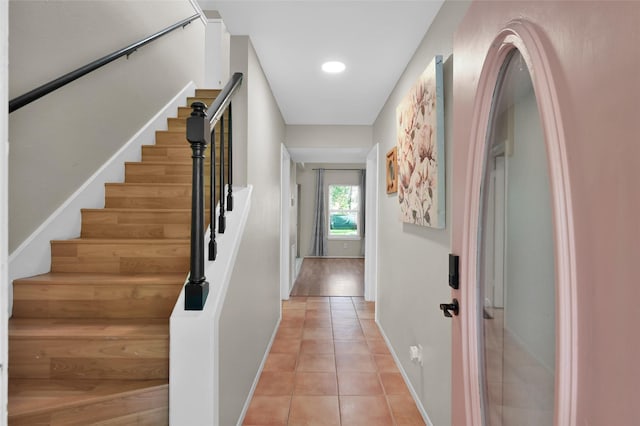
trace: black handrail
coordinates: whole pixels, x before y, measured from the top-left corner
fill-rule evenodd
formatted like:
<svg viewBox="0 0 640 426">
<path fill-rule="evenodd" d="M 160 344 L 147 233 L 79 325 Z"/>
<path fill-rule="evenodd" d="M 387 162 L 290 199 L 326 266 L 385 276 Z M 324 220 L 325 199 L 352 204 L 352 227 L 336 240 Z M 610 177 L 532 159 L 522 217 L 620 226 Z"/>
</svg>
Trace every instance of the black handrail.
<svg viewBox="0 0 640 426">
<path fill-rule="evenodd" d="M 192 197 L 190 274 L 185 289 L 185 310 L 203 310 L 210 289 L 204 273 L 204 235 L 205 231 L 204 210 L 204 155 L 207 145 L 212 144 L 211 151 L 210 223 L 211 227 L 209 247 L 209 260 L 215 260 L 217 248 L 215 240 L 216 231 L 214 214 L 215 210 L 215 125 L 220 120 L 221 146 L 220 193 L 219 200 L 222 212 L 224 208 L 224 150 L 222 146 L 224 138 L 224 122 L 222 118 L 226 109 L 231 107 L 231 99 L 241 84 L 243 77 L 242 73 L 235 73 L 209 109 L 203 102 L 194 102 L 191 106 L 193 111 L 187 121 L 187 139 L 192 149 Z M 223 233 L 225 224 L 221 218 L 218 231 Z M 231 148 L 229 148 L 228 164 L 232 164 Z M 232 129 L 229 125 L 229 142 L 231 142 Z M 227 173 L 232 174 L 230 165 Z M 231 178 L 227 184 L 231 186 Z"/>
<path fill-rule="evenodd" d="M 209 120 L 211 128 L 212 129 L 220 118 L 231 101 L 231 99 L 241 84 L 243 79 L 243 73 L 237 72 L 232 75 L 230 80 L 217 97 L 211 106 L 207 110 L 207 116 Z"/>
<path fill-rule="evenodd" d="M 123 56 L 129 56 L 138 49 L 155 40 L 181 27 L 184 28 L 192 22 L 200 17 L 200 14 L 195 14 L 191 16 L 141 40 L 92 62 L 32 90 L 9 101 L 9 113 L 10 113 L 60 88 L 89 73 L 110 63 Z"/>
</svg>

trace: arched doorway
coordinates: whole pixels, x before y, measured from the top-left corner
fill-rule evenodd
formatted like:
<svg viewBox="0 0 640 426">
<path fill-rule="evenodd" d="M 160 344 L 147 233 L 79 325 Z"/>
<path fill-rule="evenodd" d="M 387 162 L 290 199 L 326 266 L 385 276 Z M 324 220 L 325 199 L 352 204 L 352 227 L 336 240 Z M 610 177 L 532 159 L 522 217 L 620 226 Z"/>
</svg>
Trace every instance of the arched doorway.
<svg viewBox="0 0 640 426">
<path fill-rule="evenodd" d="M 461 289 L 453 295 L 460 298 L 460 317 L 454 321 L 453 350 L 461 355 L 462 372 L 453 375 L 454 400 L 456 389 L 463 391 L 465 424 L 472 425 L 544 424 L 575 425 L 575 371 L 576 367 L 575 274 L 573 263 L 572 219 L 562 125 L 552 74 L 541 40 L 534 27 L 524 20 L 511 21 L 498 35 L 486 55 L 475 97 L 467 156 L 454 158 L 454 172 L 466 176 L 464 188 L 464 215 L 454 216 L 453 239 L 461 242 Z M 454 422 L 461 418 L 454 405 Z"/>
</svg>

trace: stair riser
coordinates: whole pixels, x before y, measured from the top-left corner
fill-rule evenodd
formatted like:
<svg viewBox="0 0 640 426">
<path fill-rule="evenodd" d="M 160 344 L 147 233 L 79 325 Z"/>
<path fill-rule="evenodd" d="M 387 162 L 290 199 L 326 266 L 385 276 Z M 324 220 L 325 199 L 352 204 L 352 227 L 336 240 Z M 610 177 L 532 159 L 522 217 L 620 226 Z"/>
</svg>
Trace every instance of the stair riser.
<svg viewBox="0 0 640 426">
<path fill-rule="evenodd" d="M 117 210 L 91 210 L 82 212 L 82 227 L 81 238 L 128 239 L 132 238 L 141 239 L 190 239 L 191 212 L 186 210 L 178 212 L 158 210 L 153 211 Z M 205 217 L 208 217 L 208 211 L 205 207 Z"/>
<path fill-rule="evenodd" d="M 207 107 L 208 108 L 212 105 L 215 100 L 215 96 L 197 96 L 195 97 L 188 97 L 187 100 L 187 106 L 191 106 L 193 102 L 200 102 L 204 103 Z"/>
<path fill-rule="evenodd" d="M 155 146 L 183 146 L 190 147 L 190 144 L 186 138 L 186 130 L 180 131 L 173 130 L 169 131 L 157 131 L 156 133 Z M 219 130 L 216 126 L 216 134 L 215 136 L 216 146 L 219 146 L 220 142 L 220 135 Z M 225 146 L 228 140 L 227 134 L 225 132 Z"/>
<path fill-rule="evenodd" d="M 167 128 L 169 132 L 180 132 L 186 139 L 186 124 L 188 117 L 171 117 L 167 119 Z M 220 131 L 222 122 L 218 121 L 215 126 L 216 135 L 218 135 Z M 226 115 L 223 115 L 225 123 L 225 134 L 229 133 L 228 132 L 228 120 Z M 156 134 L 163 132 L 161 131 L 157 131 Z"/>
<path fill-rule="evenodd" d="M 83 224 L 82 228 L 81 237 L 85 238 L 128 239 L 132 238 L 141 239 L 185 239 L 190 237 L 190 223 L 184 224 L 147 224 L 143 225 L 133 224 L 119 224 L 115 225 L 101 224 Z"/>
<path fill-rule="evenodd" d="M 51 272 L 92 272 L 115 273 L 140 273 L 187 272 L 189 268 L 190 247 L 189 241 L 167 244 L 147 243 L 125 244 L 105 243 L 96 244 L 51 242 L 52 257 Z"/>
<path fill-rule="evenodd" d="M 21 284 L 14 286 L 14 301 L 12 317 L 19 318 L 168 318 L 171 313 L 182 288 L 182 283 L 172 285 L 110 286 L 85 284 L 87 285 L 31 284 Z"/>
<path fill-rule="evenodd" d="M 223 90 L 217 89 L 196 89 L 195 94 L 196 98 L 197 97 L 216 98 L 221 92 Z"/>
<path fill-rule="evenodd" d="M 68 425 L 84 425 L 88 424 L 106 426 L 112 425 L 125 426 L 131 425 L 158 426 L 168 425 L 168 386 L 152 388 L 148 390 L 133 392 L 121 395 L 118 394 L 91 402 L 64 408 L 55 408 L 43 413 L 35 415 L 9 416 L 9 424 L 13 426 Z"/>
<path fill-rule="evenodd" d="M 118 208 L 181 209 L 190 209 L 192 188 L 190 183 L 184 184 L 159 184 L 128 183 L 124 184 L 105 184 L 105 206 L 108 208 Z"/>
<path fill-rule="evenodd" d="M 191 213 L 187 210 L 178 213 L 157 211 L 153 212 L 119 211 L 100 210 L 82 211 L 82 223 L 81 238 L 139 238 L 146 239 L 151 238 L 155 239 L 172 238 L 190 238 L 190 231 Z"/>
<path fill-rule="evenodd" d="M 188 162 L 192 162 L 192 151 L 190 146 L 167 145 L 163 146 L 156 145 L 142 146 L 142 162 L 177 162 L 181 163 Z M 205 163 L 210 161 L 210 157 L 208 149 L 205 152 Z M 225 152 L 225 163 L 228 163 L 228 153 Z M 220 155 L 215 155 L 218 160 Z M 219 148 L 217 152 L 219 153 Z"/>
<path fill-rule="evenodd" d="M 128 163 L 125 167 L 125 183 L 181 183 L 188 184 L 192 182 L 192 168 L 191 164 L 161 164 L 143 163 Z M 210 174 L 210 163 L 206 160 L 204 171 L 205 178 Z M 205 179 L 205 186 L 209 186 L 209 179 Z M 219 168 L 219 162 L 215 163 Z"/>
<path fill-rule="evenodd" d="M 110 379 L 133 380 L 168 379 L 168 338 L 148 339 L 96 339 L 84 338 L 72 339 L 58 338 L 54 339 L 48 338 L 10 339 L 9 352 L 10 378 L 53 379 Z"/>
</svg>

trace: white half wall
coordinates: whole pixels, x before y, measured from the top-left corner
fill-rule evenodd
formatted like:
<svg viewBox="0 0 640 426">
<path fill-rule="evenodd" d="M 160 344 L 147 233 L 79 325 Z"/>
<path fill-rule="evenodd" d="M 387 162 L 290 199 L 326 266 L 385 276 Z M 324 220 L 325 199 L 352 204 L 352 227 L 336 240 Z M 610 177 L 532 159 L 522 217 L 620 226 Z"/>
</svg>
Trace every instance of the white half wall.
<svg viewBox="0 0 640 426">
<path fill-rule="evenodd" d="M 201 426 L 220 425 L 218 418 L 220 411 L 220 343 L 220 319 L 241 243 L 244 237 L 246 223 L 251 208 L 252 188 L 234 188 L 234 211 L 226 213 L 227 227 L 224 234 L 216 234 L 218 253 L 215 261 L 205 260 L 205 275 L 209 284 L 209 293 L 203 311 L 186 311 L 184 291 L 181 291 L 170 319 L 170 404 L 169 415 L 170 424 L 176 426 L 190 425 Z M 204 237 L 205 245 L 209 240 L 210 228 Z"/>
</svg>

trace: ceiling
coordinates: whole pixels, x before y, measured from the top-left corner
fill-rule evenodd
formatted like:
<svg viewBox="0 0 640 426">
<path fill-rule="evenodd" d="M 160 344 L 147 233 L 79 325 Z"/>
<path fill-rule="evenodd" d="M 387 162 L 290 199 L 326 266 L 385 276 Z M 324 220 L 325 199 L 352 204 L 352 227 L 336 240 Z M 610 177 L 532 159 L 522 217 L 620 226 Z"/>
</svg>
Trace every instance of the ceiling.
<svg viewBox="0 0 640 426">
<path fill-rule="evenodd" d="M 199 0 L 202 9 L 218 11 L 231 35 L 249 35 L 286 123 L 290 125 L 369 125 L 373 123 L 422 39 L 444 0 L 426 0 L 394 1 L 372 0 L 363 1 L 337 0 L 252 1 L 238 0 L 231 1 Z M 338 60 L 346 63 L 346 72 L 336 75 L 324 74 L 320 65 L 327 60 Z"/>
</svg>

